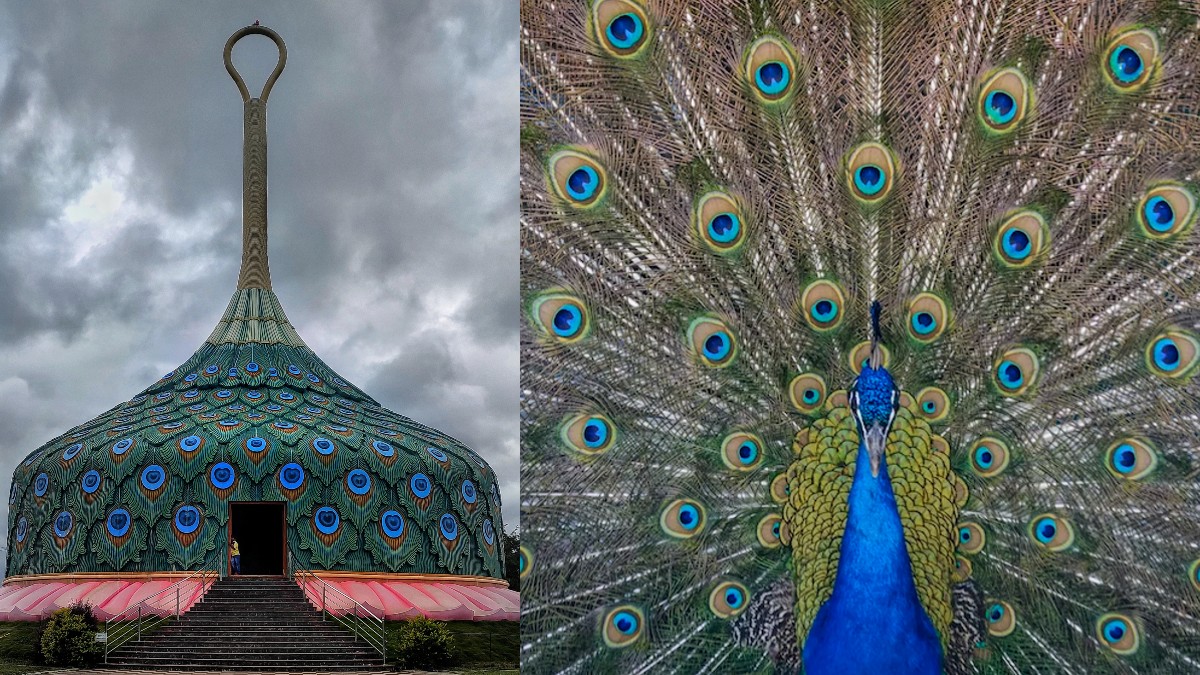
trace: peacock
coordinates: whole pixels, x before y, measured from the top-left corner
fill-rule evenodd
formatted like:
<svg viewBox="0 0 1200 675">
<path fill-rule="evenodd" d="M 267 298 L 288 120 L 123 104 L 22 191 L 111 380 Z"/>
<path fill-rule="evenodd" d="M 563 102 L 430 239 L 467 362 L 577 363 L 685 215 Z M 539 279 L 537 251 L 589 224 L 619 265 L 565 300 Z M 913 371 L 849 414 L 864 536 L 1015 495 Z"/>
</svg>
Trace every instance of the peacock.
<svg viewBox="0 0 1200 675">
<path fill-rule="evenodd" d="M 1200 235 L 1195 227 L 1200 186 L 1200 7 L 1163 0 L 852 0 L 838 1 L 524 0 L 521 26 L 522 390 L 522 669 L 531 673 L 1200 673 Z"/>
</svg>

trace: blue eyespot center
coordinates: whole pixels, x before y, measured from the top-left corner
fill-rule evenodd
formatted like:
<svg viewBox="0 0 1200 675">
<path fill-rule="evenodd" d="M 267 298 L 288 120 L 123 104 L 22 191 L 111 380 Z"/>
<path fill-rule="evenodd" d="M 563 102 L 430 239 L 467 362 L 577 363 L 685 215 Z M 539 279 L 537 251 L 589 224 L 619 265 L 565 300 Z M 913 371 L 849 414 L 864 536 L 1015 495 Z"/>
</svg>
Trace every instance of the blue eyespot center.
<svg viewBox="0 0 1200 675">
<path fill-rule="evenodd" d="M 937 326 L 936 320 L 932 314 L 924 311 L 913 313 L 911 323 L 913 330 L 920 335 L 927 335 L 933 332 Z"/>
<path fill-rule="evenodd" d="M 990 468 L 993 462 L 993 453 L 985 447 L 980 447 L 976 453 L 976 459 L 977 463 L 981 468 L 986 469 Z"/>
<path fill-rule="evenodd" d="M 819 392 L 813 388 L 809 388 L 804 391 L 803 395 L 803 399 L 805 403 L 811 404 L 816 402 L 819 398 Z"/>
<path fill-rule="evenodd" d="M 602 420 L 598 418 L 591 418 L 585 425 L 583 432 L 584 441 L 586 446 L 590 448 L 598 448 L 604 445 L 608 437 L 608 425 Z"/>
<path fill-rule="evenodd" d="M 1169 201 L 1160 196 L 1155 196 L 1146 202 L 1144 209 L 1144 215 L 1147 222 L 1151 228 L 1157 232 L 1169 232 L 1175 223 L 1175 217 L 1174 210 Z"/>
<path fill-rule="evenodd" d="M 628 49 L 636 45 L 641 39 L 644 33 L 644 28 L 641 19 L 632 13 L 624 13 L 611 20 L 606 28 L 606 36 L 611 44 L 618 49 Z"/>
<path fill-rule="evenodd" d="M 1121 82 L 1127 84 L 1137 80 L 1144 70 L 1143 60 L 1135 50 L 1127 46 L 1122 45 L 1113 51 L 1110 60 L 1110 67 L 1115 77 Z"/>
<path fill-rule="evenodd" d="M 595 195 L 599 186 L 599 178 L 597 172 L 589 166 L 580 166 L 571 173 L 567 181 L 567 191 L 569 196 L 577 200 L 586 200 Z"/>
<path fill-rule="evenodd" d="M 728 606 L 733 609 L 736 609 L 740 607 L 744 599 L 741 591 L 735 588 L 729 588 L 725 595 L 725 601 Z"/>
<path fill-rule="evenodd" d="M 1114 452 L 1114 465 L 1118 472 L 1123 473 L 1130 473 L 1136 464 L 1137 457 L 1136 452 L 1132 446 L 1128 444 L 1121 444 Z"/>
<path fill-rule="evenodd" d="M 690 530 L 695 528 L 699 522 L 699 513 L 697 508 L 692 505 L 688 504 L 680 507 L 678 518 L 680 524 L 686 529 Z"/>
<path fill-rule="evenodd" d="M 578 307 L 573 304 L 565 304 L 554 314 L 553 325 L 553 329 L 556 334 L 562 337 L 570 337 L 575 335 L 583 325 L 582 313 Z"/>
<path fill-rule="evenodd" d="M 734 213 L 724 212 L 717 215 L 710 220 L 708 226 L 708 234 L 715 241 L 722 244 L 727 244 L 735 241 L 740 233 L 740 220 Z"/>
<path fill-rule="evenodd" d="M 865 164 L 855 169 L 854 179 L 855 185 L 859 191 L 868 196 L 877 194 L 882 190 L 885 184 L 885 175 L 882 168 L 873 164 Z"/>
<path fill-rule="evenodd" d="M 836 302 L 827 299 L 823 299 L 814 303 L 811 312 L 813 318 L 822 323 L 827 323 L 831 321 L 836 317 L 838 308 Z"/>
<path fill-rule="evenodd" d="M 727 333 L 721 331 L 712 334 L 704 340 L 704 356 L 710 360 L 720 360 L 726 357 L 731 350 L 731 340 Z"/>
<path fill-rule="evenodd" d="M 623 611 L 617 613 L 613 619 L 613 624 L 618 631 L 625 635 L 631 635 L 635 633 L 638 627 L 638 620 L 632 613 Z"/>
<path fill-rule="evenodd" d="M 790 81 L 790 75 L 789 68 L 783 63 L 779 61 L 769 61 L 759 66 L 755 73 L 755 83 L 759 90 L 765 94 L 771 96 L 781 94 L 787 87 Z"/>
<path fill-rule="evenodd" d="M 1180 364 L 1180 355 L 1178 347 L 1172 338 L 1160 338 L 1155 344 L 1153 351 L 1154 360 L 1156 365 L 1160 368 L 1168 371 L 1175 370 Z"/>
<path fill-rule="evenodd" d="M 1026 258 L 1030 255 L 1032 248 L 1032 242 L 1028 234 L 1024 231 L 1014 227 L 1007 230 L 1003 237 L 1003 246 L 1005 254 L 1010 258 L 1017 260 L 1022 260 Z"/>
<path fill-rule="evenodd" d="M 1024 380 L 1022 371 L 1018 365 L 1009 360 L 1005 360 L 1001 364 L 999 368 L 1000 381 L 1003 386 L 1010 389 L 1014 389 L 1022 385 Z"/>
<path fill-rule="evenodd" d="M 1004 607 L 998 604 L 993 604 L 988 610 L 987 616 L 990 623 L 994 623 L 1000 620 L 1004 614 Z"/>
<path fill-rule="evenodd" d="M 756 444 L 750 441 L 746 441 L 739 447 L 738 454 L 739 458 L 743 464 L 750 464 L 756 459 L 758 452 Z"/>
<path fill-rule="evenodd" d="M 1049 518 L 1044 518 L 1039 520 L 1035 527 L 1036 536 L 1041 543 L 1046 544 L 1050 543 L 1054 538 L 1057 532 L 1057 527 L 1053 519 Z"/>
<path fill-rule="evenodd" d="M 925 401 L 922 405 L 922 410 L 928 414 L 932 414 L 936 412 L 936 404 L 932 401 Z"/>
<path fill-rule="evenodd" d="M 1015 117 L 1017 110 L 1016 102 L 1012 96 L 1006 92 L 997 90 L 989 93 L 985 100 L 985 106 L 987 114 L 990 120 L 998 124 L 1004 124 L 1010 121 Z"/>
<path fill-rule="evenodd" d="M 1104 637 L 1110 642 L 1118 642 L 1124 637 L 1128 630 L 1127 626 L 1123 620 L 1117 619 L 1113 619 L 1106 624 L 1104 628 Z"/>
</svg>

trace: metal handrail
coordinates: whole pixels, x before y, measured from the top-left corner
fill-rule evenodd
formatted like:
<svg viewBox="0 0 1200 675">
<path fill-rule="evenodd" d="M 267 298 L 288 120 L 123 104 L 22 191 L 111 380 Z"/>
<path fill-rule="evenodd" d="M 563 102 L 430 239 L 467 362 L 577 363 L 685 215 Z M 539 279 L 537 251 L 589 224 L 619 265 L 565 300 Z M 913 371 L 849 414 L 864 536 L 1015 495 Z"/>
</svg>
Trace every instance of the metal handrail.
<svg viewBox="0 0 1200 675">
<path fill-rule="evenodd" d="M 182 615 L 181 603 L 183 586 L 197 582 L 203 589 L 195 602 L 200 602 L 209 587 L 220 577 L 220 569 L 216 562 L 209 566 L 207 559 L 202 567 L 168 587 L 147 597 L 104 622 L 105 644 L 104 659 L 107 664 L 109 654 L 133 639 L 141 640 L 142 634 L 151 630 L 173 617 L 177 619 Z M 174 613 L 170 612 L 170 601 L 174 598 Z"/>
<path fill-rule="evenodd" d="M 289 574 L 309 599 L 309 587 L 319 588 L 321 601 L 320 608 L 323 620 L 332 619 L 353 632 L 357 641 L 360 637 L 379 653 L 386 664 L 386 629 L 383 619 L 377 616 L 369 609 L 335 586 L 326 582 L 309 569 L 298 566 L 290 550 L 288 556 Z M 311 599 L 315 603 L 315 594 Z"/>
</svg>

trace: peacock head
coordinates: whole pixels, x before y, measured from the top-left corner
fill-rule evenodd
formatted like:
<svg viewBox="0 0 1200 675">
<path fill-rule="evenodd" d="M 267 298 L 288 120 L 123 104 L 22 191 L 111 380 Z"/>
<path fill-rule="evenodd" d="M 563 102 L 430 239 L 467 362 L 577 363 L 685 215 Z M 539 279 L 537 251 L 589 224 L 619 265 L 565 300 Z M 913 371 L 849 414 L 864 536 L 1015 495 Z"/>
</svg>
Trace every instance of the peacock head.
<svg viewBox="0 0 1200 675">
<path fill-rule="evenodd" d="M 860 438 L 864 439 L 871 465 L 872 476 L 878 477 L 880 464 L 884 459 L 887 435 L 899 407 L 900 391 L 887 369 L 883 366 L 880 345 L 879 314 L 881 305 L 876 301 L 871 306 L 872 330 L 871 355 L 858 376 L 848 396 L 850 407 L 856 418 Z"/>
</svg>

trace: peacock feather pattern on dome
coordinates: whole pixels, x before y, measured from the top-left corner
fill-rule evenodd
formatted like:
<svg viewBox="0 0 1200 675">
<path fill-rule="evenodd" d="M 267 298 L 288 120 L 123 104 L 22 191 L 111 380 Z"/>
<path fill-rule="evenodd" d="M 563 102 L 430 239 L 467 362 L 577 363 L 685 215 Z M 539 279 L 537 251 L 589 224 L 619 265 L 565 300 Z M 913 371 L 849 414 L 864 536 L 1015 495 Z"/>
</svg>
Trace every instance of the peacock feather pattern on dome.
<svg viewBox="0 0 1200 675">
<path fill-rule="evenodd" d="M 267 257 L 266 162 L 266 100 L 286 61 L 286 49 L 276 32 L 257 24 L 237 31 L 225 45 L 225 66 L 239 87 L 245 107 L 243 198 L 243 256 L 238 288 L 208 340 L 184 363 L 128 401 L 50 441 L 27 456 L 14 473 L 9 504 L 8 576 L 80 572 L 133 572 L 195 569 L 225 552 L 231 501 L 285 502 L 287 549 L 302 566 L 311 569 L 504 577 L 503 558 L 495 537 L 503 531 L 499 487 L 495 474 L 477 453 L 449 436 L 389 410 L 337 374 L 305 345 L 287 318 L 271 286 Z M 250 33 L 269 36 L 279 48 L 279 62 L 258 97 L 252 97 L 230 59 L 233 43 Z"/>
<path fill-rule="evenodd" d="M 1200 672 L 1200 388 L 1200 240 L 1195 230 L 1200 164 L 1200 9 L 1182 2 L 983 2 L 598 0 L 551 3 L 528 0 L 522 10 L 522 489 L 523 669 L 532 673 L 925 672 Z"/>
</svg>

